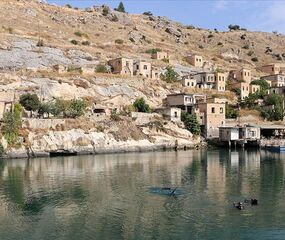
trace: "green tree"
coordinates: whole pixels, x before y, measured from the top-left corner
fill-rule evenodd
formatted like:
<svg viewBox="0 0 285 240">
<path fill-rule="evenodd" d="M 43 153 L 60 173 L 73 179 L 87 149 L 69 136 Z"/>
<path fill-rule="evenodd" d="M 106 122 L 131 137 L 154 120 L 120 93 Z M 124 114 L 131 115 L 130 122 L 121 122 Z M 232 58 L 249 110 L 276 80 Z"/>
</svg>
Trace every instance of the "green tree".
<svg viewBox="0 0 285 240">
<path fill-rule="evenodd" d="M 186 112 L 182 112 L 181 117 L 181 119 L 184 123 L 186 129 L 195 135 L 199 135 L 201 133 L 200 126 L 199 122 L 198 121 L 196 116 L 192 114 L 190 114 Z"/>
<path fill-rule="evenodd" d="M 32 94 L 28 93 L 20 96 L 20 103 L 26 110 L 31 112 L 32 114 L 32 111 L 36 111 L 40 108 L 41 104 L 39 99 L 37 95 L 38 94 Z"/>
<path fill-rule="evenodd" d="M 22 111 L 23 109 L 21 105 L 19 104 L 15 104 L 14 109 L 13 111 L 4 113 L 3 120 L 2 128 L 1 129 L 4 136 L 8 143 L 8 144 L 12 144 L 16 142 L 18 140 L 19 130 L 21 128 L 22 122 Z"/>
<path fill-rule="evenodd" d="M 248 108 L 251 109 L 253 109 L 256 105 L 256 100 L 260 99 L 259 98 L 259 94 L 257 91 L 256 93 L 252 93 L 247 96 L 249 97 L 245 97 L 243 105 Z"/>
<path fill-rule="evenodd" d="M 68 102 L 68 106 L 65 113 L 65 116 L 73 118 L 79 117 L 83 115 L 86 109 L 87 105 L 85 101 L 84 100 L 74 99 Z"/>
<path fill-rule="evenodd" d="M 66 101 L 59 98 L 57 98 L 51 103 L 50 108 L 50 113 L 56 117 L 63 116 L 68 106 L 67 102 Z"/>
<path fill-rule="evenodd" d="M 107 73 L 108 71 L 107 67 L 105 65 L 101 64 L 99 64 L 98 66 L 97 64 L 95 71 L 98 73 Z"/>
<path fill-rule="evenodd" d="M 38 113 L 42 116 L 45 114 L 47 114 L 49 119 L 49 114 L 51 113 L 52 105 L 52 103 L 48 102 L 44 103 L 41 103 L 41 105 L 38 111 Z"/>
<path fill-rule="evenodd" d="M 226 104 L 226 118 L 228 119 L 233 118 L 237 118 L 239 115 L 238 109 L 234 108 L 232 105 Z"/>
<path fill-rule="evenodd" d="M 168 66 L 166 69 L 166 72 L 163 74 L 161 74 L 161 79 L 166 82 L 169 83 L 171 83 L 177 81 L 179 77 L 179 74 L 177 72 L 176 73 L 172 67 Z"/>
<path fill-rule="evenodd" d="M 125 8 L 123 3 L 121 1 L 116 9 L 115 7 L 115 10 L 121 12 L 125 13 Z"/>
<path fill-rule="evenodd" d="M 271 121 L 274 121 L 283 120 L 284 116 L 284 111 L 283 107 L 284 99 L 281 95 L 275 94 L 269 94 L 265 99 L 265 105 L 268 106 L 273 106 L 270 108 L 263 108 L 261 111 L 261 115 L 265 118 Z"/>
<path fill-rule="evenodd" d="M 150 108 L 148 104 L 146 102 L 144 98 L 143 97 L 141 98 L 136 99 L 134 103 L 133 104 L 133 105 L 136 110 L 136 111 L 140 112 L 144 112 L 146 113 L 150 112 Z"/>
<path fill-rule="evenodd" d="M 0 143 L 0 156 L 1 158 L 4 154 L 5 152 L 4 145 L 3 147 L 2 143 Z"/>
<path fill-rule="evenodd" d="M 251 84 L 259 85 L 260 86 L 259 97 L 259 98 L 263 98 L 262 99 L 268 94 L 268 90 L 270 87 L 269 83 L 265 80 L 261 79 L 260 80 L 256 80 L 251 82 Z"/>
</svg>

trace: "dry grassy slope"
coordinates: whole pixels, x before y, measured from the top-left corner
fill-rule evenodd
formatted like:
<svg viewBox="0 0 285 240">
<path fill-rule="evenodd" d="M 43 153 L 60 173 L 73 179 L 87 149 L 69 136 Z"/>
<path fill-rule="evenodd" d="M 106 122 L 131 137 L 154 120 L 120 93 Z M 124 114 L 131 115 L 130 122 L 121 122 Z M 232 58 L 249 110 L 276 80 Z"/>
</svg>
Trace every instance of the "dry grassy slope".
<svg viewBox="0 0 285 240">
<path fill-rule="evenodd" d="M 29 0 L 0 0 L 0 20 L 2 27 L 0 37 L 0 45 L 6 38 L 7 42 L 16 37 L 37 39 L 39 34 L 38 28 L 40 33 L 46 44 L 64 49 L 75 48 L 79 48 L 101 58 L 104 60 L 108 57 L 112 57 L 120 55 L 135 57 L 148 58 L 149 56 L 143 52 L 148 49 L 158 47 L 170 52 L 172 58 L 178 61 L 182 61 L 186 53 L 195 52 L 204 56 L 207 60 L 212 60 L 222 67 L 229 69 L 244 65 L 253 67 L 252 57 L 257 57 L 260 64 L 278 61 L 270 55 L 264 54 L 266 47 L 271 47 L 274 53 L 283 53 L 285 45 L 285 37 L 263 32 L 249 32 L 241 31 L 212 33 L 214 37 L 208 38 L 210 31 L 206 30 L 189 30 L 177 23 L 170 22 L 168 26 L 181 29 L 182 35 L 178 44 L 176 37 L 165 32 L 165 27 L 159 28 L 153 27 L 165 22 L 157 18 L 153 21 L 149 20 L 149 17 L 142 15 L 124 14 L 124 25 L 120 22 L 113 22 L 102 15 L 100 9 L 89 12 L 44 4 Z M 85 37 L 78 37 L 74 35 L 74 31 L 80 31 L 87 34 L 92 45 L 87 47 L 83 46 L 75 46 L 70 43 L 70 39 L 76 39 L 82 41 Z M 129 40 L 129 32 L 135 29 L 152 42 L 146 41 L 134 44 Z M 237 54 L 240 60 L 229 60 L 221 58 L 221 54 L 226 52 L 232 54 Z M 124 45 L 115 45 L 114 40 L 119 38 L 124 39 Z M 14 30 L 12 34 L 7 31 L 8 26 Z M 245 41 L 240 38 L 242 34 L 246 34 Z M 251 57 L 247 55 L 248 51 L 254 51 Z M 246 45 L 250 45 L 250 49 L 242 49 Z M 217 44 L 221 42 L 223 46 Z M 203 46 L 202 50 L 199 45 Z"/>
</svg>

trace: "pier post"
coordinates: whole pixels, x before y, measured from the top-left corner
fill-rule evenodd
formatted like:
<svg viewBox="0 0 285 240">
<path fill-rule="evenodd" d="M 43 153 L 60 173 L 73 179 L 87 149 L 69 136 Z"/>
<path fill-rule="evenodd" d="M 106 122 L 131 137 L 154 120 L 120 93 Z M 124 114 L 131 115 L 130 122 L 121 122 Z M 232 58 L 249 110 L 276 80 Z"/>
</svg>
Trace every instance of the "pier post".
<svg viewBox="0 0 285 240">
<path fill-rule="evenodd" d="M 229 139 L 228 143 L 230 149 L 231 147 L 231 141 Z"/>
</svg>

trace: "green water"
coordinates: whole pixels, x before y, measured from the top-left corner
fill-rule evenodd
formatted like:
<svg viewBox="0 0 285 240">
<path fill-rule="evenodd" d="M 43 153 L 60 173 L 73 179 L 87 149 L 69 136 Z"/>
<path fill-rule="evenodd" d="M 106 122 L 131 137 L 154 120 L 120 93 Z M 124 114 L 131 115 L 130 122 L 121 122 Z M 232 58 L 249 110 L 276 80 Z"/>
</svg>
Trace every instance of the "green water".
<svg viewBox="0 0 285 240">
<path fill-rule="evenodd" d="M 126 154 L 49 158 L 26 160 L 12 160 L 0 162 L 0 240 L 21 239 L 27 240 L 52 239 L 163 239 L 224 239 L 228 240 L 241 239 L 285 239 L 285 194 L 284 189 L 285 155 L 260 151 L 246 151 L 230 152 L 226 150 L 205 150 L 201 151 L 161 152 L 152 153 Z M 178 186 L 184 194 L 175 198 L 149 193 L 149 187 L 156 187 Z M 243 212 L 232 207 L 232 202 L 252 197 L 258 198 L 259 206 L 247 206 Z"/>
</svg>

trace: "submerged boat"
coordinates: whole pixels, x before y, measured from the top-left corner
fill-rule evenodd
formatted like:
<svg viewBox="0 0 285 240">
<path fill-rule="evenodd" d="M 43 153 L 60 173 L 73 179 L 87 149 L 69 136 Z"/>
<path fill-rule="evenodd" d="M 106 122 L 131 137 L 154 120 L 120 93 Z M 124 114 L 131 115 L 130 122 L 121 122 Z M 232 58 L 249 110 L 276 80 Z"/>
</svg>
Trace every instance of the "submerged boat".
<svg viewBox="0 0 285 240">
<path fill-rule="evenodd" d="M 150 189 L 149 187 L 149 192 L 155 194 L 169 196 L 176 196 L 181 195 L 183 194 L 181 189 L 177 188 L 169 187 L 151 187 Z"/>
<path fill-rule="evenodd" d="M 285 146 L 266 146 L 266 150 L 267 149 L 271 151 L 278 152 L 285 152 Z"/>
</svg>

